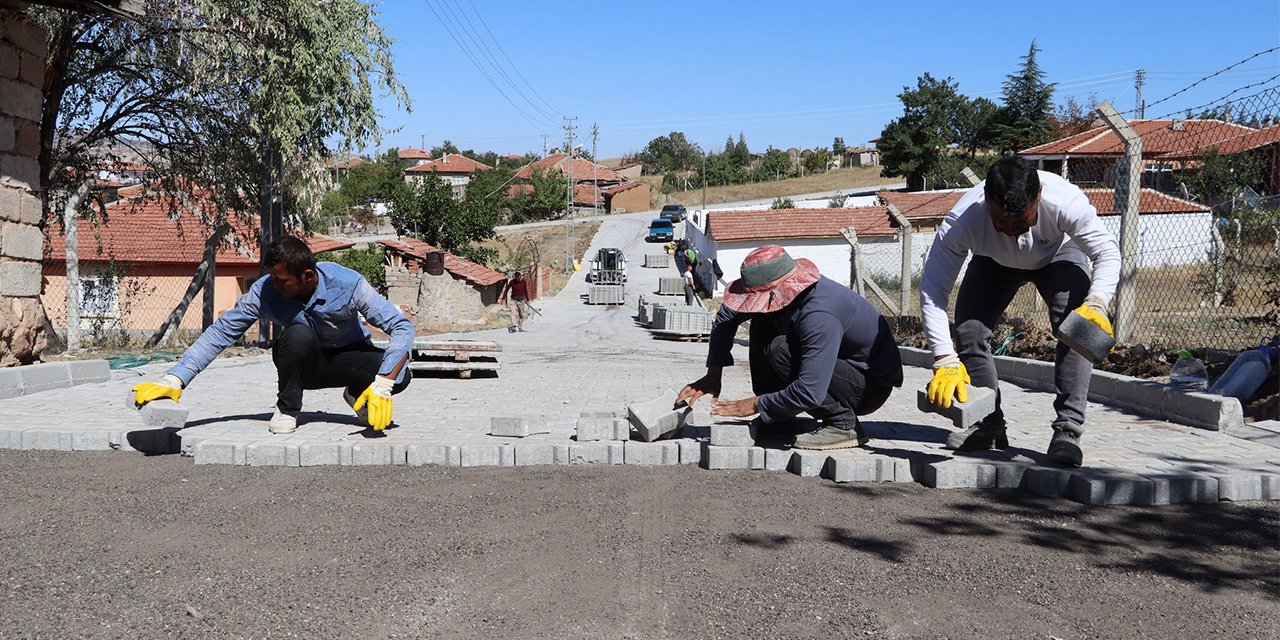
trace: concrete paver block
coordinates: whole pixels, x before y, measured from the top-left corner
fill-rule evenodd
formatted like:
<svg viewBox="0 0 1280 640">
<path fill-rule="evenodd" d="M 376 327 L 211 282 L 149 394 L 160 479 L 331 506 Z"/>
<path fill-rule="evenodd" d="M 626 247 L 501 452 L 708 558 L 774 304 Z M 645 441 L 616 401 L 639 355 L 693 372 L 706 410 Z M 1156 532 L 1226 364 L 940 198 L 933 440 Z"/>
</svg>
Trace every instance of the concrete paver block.
<svg viewBox="0 0 1280 640">
<path fill-rule="evenodd" d="M 20 448 L 26 450 L 71 450 L 71 434 L 55 430 L 41 429 L 29 429 L 22 432 Z"/>
<path fill-rule="evenodd" d="M 1232 473 L 1209 473 L 1208 475 L 1217 478 L 1219 491 L 1218 498 L 1223 501 L 1234 501 L 1259 500 L 1263 499 L 1263 488 L 1262 475 L 1255 472 L 1234 472 Z"/>
<path fill-rule="evenodd" d="M 787 471 L 790 465 L 793 453 L 791 449 L 779 449 L 769 448 L 765 450 L 765 469 L 772 471 Z"/>
<path fill-rule="evenodd" d="M 692 407 L 674 408 L 678 392 L 670 388 L 667 392 L 651 401 L 633 404 L 628 407 L 628 420 L 637 432 L 639 439 L 648 442 L 675 436 L 681 431 Z"/>
<path fill-rule="evenodd" d="M 385 443 L 360 442 L 352 445 L 350 465 L 367 466 L 401 464 L 405 464 L 404 460 L 396 461 L 393 457 L 393 449 L 392 445 Z"/>
<path fill-rule="evenodd" d="M 196 444 L 193 457 L 194 464 L 220 464 L 231 465 L 235 464 L 236 457 L 235 452 L 237 445 L 233 443 L 219 442 L 201 442 Z"/>
<path fill-rule="evenodd" d="M 707 449 L 706 468 L 710 470 L 739 470 L 744 469 L 757 470 L 764 469 L 766 452 L 762 447 L 734 447 L 709 445 Z"/>
<path fill-rule="evenodd" d="M 788 469 L 792 473 L 805 477 L 819 477 L 824 469 L 830 453 L 823 451 L 793 449 Z"/>
<path fill-rule="evenodd" d="M 569 464 L 577 465 L 582 464 L 624 464 L 624 450 L 622 442 L 600 441 L 569 445 Z"/>
<path fill-rule="evenodd" d="M 1233 397 L 1225 397 L 1202 392 L 1185 392 L 1171 388 L 1166 390 L 1164 405 L 1164 419 L 1182 424 L 1214 430 L 1223 430 L 1244 425 L 1242 408 L 1239 400 Z"/>
<path fill-rule="evenodd" d="M 618 439 L 615 424 L 615 418 L 579 418 L 576 427 L 576 438 L 578 442 L 586 442 Z"/>
<path fill-rule="evenodd" d="M 625 441 L 624 446 L 624 464 L 652 466 L 665 465 L 675 465 L 680 463 L 680 446 L 675 442 L 666 441 L 657 442 Z"/>
<path fill-rule="evenodd" d="M 823 473 L 837 483 L 860 482 L 877 482 L 881 480 L 880 461 L 876 458 L 863 454 L 848 455 L 833 453 L 828 457 L 827 468 Z"/>
<path fill-rule="evenodd" d="M 461 445 L 460 463 L 463 467 L 486 466 L 499 466 L 501 462 L 500 445 Z"/>
<path fill-rule="evenodd" d="M 527 466 L 550 465 L 555 464 L 554 445 L 547 443 L 519 443 L 512 446 L 515 466 Z"/>
<path fill-rule="evenodd" d="M 676 441 L 679 447 L 679 458 L 680 464 L 690 464 L 701 465 L 705 455 L 705 450 L 707 443 L 698 440 L 690 439 L 681 439 Z"/>
<path fill-rule="evenodd" d="M 286 453 L 286 446 L 282 444 L 257 443 L 248 445 L 246 451 L 246 463 L 250 466 L 286 466 L 287 462 Z"/>
<path fill-rule="evenodd" d="M 632 430 L 630 422 L 624 417 L 615 417 L 613 420 L 614 434 L 613 440 L 626 441 L 631 439 Z"/>
<path fill-rule="evenodd" d="M 21 376 L 18 367 L 8 367 L 4 368 L 0 368 L 0 400 L 22 396 L 22 391 Z"/>
<path fill-rule="evenodd" d="M 315 443 L 301 446 L 299 452 L 299 466 L 337 466 L 342 464 L 342 455 L 343 443 Z M 348 452 L 348 459 L 350 459 L 350 445 L 346 445 Z"/>
<path fill-rule="evenodd" d="M 20 377 L 20 383 L 23 395 L 70 387 L 72 383 L 71 381 L 70 368 L 66 362 L 58 363 L 43 363 L 17 367 Z"/>
<path fill-rule="evenodd" d="M 941 415 L 951 420 L 954 426 L 960 429 L 966 429 L 991 414 L 995 409 L 996 394 L 995 390 L 983 387 L 976 387 L 966 384 L 968 401 L 963 403 L 954 401 L 951 407 L 946 409 L 929 402 L 925 388 L 917 391 L 917 406 L 921 411 Z"/>
<path fill-rule="evenodd" d="M 85 451 L 110 450 L 109 432 L 103 431 L 80 431 L 71 433 L 72 446 L 72 450 L 77 451 Z"/>
<path fill-rule="evenodd" d="M 747 424 L 739 422 L 716 422 L 710 425 L 710 445 L 715 446 L 738 447 L 753 447 L 756 443 L 752 428 Z"/>
<path fill-rule="evenodd" d="M 432 465 L 455 466 L 461 466 L 461 447 L 456 445 L 422 444 L 411 444 L 406 447 L 406 464 L 413 466 Z"/>
<path fill-rule="evenodd" d="M 503 466 L 508 467 L 516 465 L 515 458 L 515 451 L 514 447 L 507 445 L 499 448 L 499 466 Z"/>
<path fill-rule="evenodd" d="M 126 394 L 125 406 L 138 411 L 144 424 L 155 427 L 180 429 L 185 426 L 188 415 L 188 410 L 180 406 L 174 401 L 167 398 L 162 398 L 151 401 L 139 408 L 135 404 L 135 393 L 130 389 Z"/>
<path fill-rule="evenodd" d="M 1032 493 L 1039 496 L 1056 498 L 1066 495 L 1070 479 L 1074 472 L 1068 470 L 1039 467 L 1033 467 L 1027 469 L 1024 475 L 1025 488 Z"/>
<path fill-rule="evenodd" d="M 526 417 L 492 417 L 491 422 L 490 435 L 508 437 L 525 437 L 537 429 L 532 424 L 533 420 Z"/>
<path fill-rule="evenodd" d="M 923 462 L 919 465 L 919 472 L 915 475 L 924 486 L 943 489 L 970 488 L 990 488 L 996 486 L 998 479 L 998 472 L 995 467 L 987 464 L 958 460 L 947 460 L 936 462 Z"/>
<path fill-rule="evenodd" d="M 68 363 L 72 385 L 101 382 L 105 382 L 111 380 L 111 373 L 108 361 L 104 360 L 87 360 L 83 361 L 73 361 Z"/>
<path fill-rule="evenodd" d="M 1190 503 L 1215 503 L 1219 501 L 1218 479 L 1207 475 L 1187 473 L 1177 474 L 1146 474 L 1152 483 L 1152 505 L 1160 505 Z"/>
<path fill-rule="evenodd" d="M 1096 505 L 1150 505 L 1155 503 L 1155 487 L 1150 478 L 1117 470 L 1097 470 L 1085 469 L 1073 473 L 1068 483 L 1068 494 L 1072 499 L 1085 504 Z"/>
</svg>

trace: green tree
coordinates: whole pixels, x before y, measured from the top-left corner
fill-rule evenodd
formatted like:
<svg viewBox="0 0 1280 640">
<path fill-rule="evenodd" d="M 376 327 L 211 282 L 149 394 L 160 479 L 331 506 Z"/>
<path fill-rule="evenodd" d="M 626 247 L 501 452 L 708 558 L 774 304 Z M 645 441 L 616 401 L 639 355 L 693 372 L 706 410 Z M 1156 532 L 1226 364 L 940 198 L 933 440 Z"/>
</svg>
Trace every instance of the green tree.
<svg viewBox="0 0 1280 640">
<path fill-rule="evenodd" d="M 517 199 L 516 206 L 522 219 L 550 219 L 564 213 L 566 209 L 567 194 L 566 179 L 562 172 L 552 169 L 546 169 L 532 173 L 528 184 L 532 187 L 531 192 Z"/>
<path fill-rule="evenodd" d="M 763 179 L 780 179 L 792 177 L 793 172 L 793 164 L 790 156 L 784 151 L 769 146 L 762 158 L 759 168 L 759 173 Z"/>
<path fill-rule="evenodd" d="M 955 143 L 961 148 L 967 150 L 970 158 L 976 157 L 978 150 L 988 148 L 995 143 L 994 125 L 999 111 L 998 105 L 986 98 L 980 97 L 969 101 L 961 102 L 957 111 L 955 127 L 956 133 Z"/>
<path fill-rule="evenodd" d="M 802 164 L 807 172 L 812 173 L 823 172 L 827 171 L 832 156 L 829 150 L 825 148 L 816 148 L 808 156 L 803 159 Z"/>
<path fill-rule="evenodd" d="M 446 154 L 462 154 L 458 148 L 451 140 L 446 139 L 441 142 L 441 144 L 432 148 L 430 152 L 434 158 L 440 158 Z"/>
<path fill-rule="evenodd" d="M 1200 169 L 1186 176 L 1184 182 L 1189 192 L 1196 195 L 1201 201 L 1216 208 L 1229 203 L 1238 195 L 1244 187 L 1259 187 L 1263 179 L 1263 169 L 1265 165 L 1261 157 L 1252 153 L 1222 154 L 1214 149 L 1206 152 L 1200 158 Z"/>
<path fill-rule="evenodd" d="M 689 142 L 682 132 L 674 131 L 669 134 L 652 139 L 641 152 L 636 155 L 636 159 L 644 164 L 644 173 L 651 175 L 661 173 L 690 170 L 701 162 L 701 151 L 696 146 Z"/>
<path fill-rule="evenodd" d="M 491 205 L 491 198 L 480 196 L 472 200 L 460 202 L 454 198 L 453 187 L 435 175 L 426 175 L 396 190 L 390 202 L 390 219 L 398 234 L 412 236 L 436 247 L 481 263 L 487 263 L 497 258 L 496 250 L 477 247 L 473 244 L 496 236 L 495 228 L 500 221 L 500 212 Z"/>
<path fill-rule="evenodd" d="M 1054 106 L 1053 99 L 1054 84 L 1044 82 L 1045 74 L 1036 61 L 1036 55 L 1040 50 L 1033 40 L 1018 70 L 1007 76 L 1002 86 L 1002 109 L 994 130 L 998 142 L 1003 150 L 1019 150 L 1046 141 Z"/>
<path fill-rule="evenodd" d="M 1050 119 L 1046 133 L 1046 139 L 1055 140 L 1078 134 L 1093 128 L 1096 120 L 1095 112 L 1099 103 L 1095 94 L 1090 94 L 1085 103 L 1080 103 L 1072 96 L 1068 96 L 1063 104 L 1057 105 Z"/>
<path fill-rule="evenodd" d="M 956 122 L 966 100 L 957 90 L 957 86 L 953 79 L 938 80 L 926 73 L 918 78 L 916 89 L 905 87 L 898 97 L 903 104 L 903 115 L 889 123 L 882 132 L 878 147 L 881 153 L 882 177 L 905 176 L 909 190 L 922 190 L 925 185 L 925 177 L 939 166 L 948 148 L 957 138 Z"/>
<path fill-rule="evenodd" d="M 371 245 L 365 249 L 351 249 L 340 252 L 323 252 L 316 255 L 317 261 L 323 261 L 334 262 L 351 269 L 361 274 L 378 290 L 385 293 L 386 287 L 384 264 L 385 262 L 384 253 L 378 245 Z"/>
<path fill-rule="evenodd" d="M 398 157 L 388 152 L 374 161 L 353 166 L 342 175 L 339 183 L 341 192 L 354 204 L 361 204 L 386 201 L 399 185 L 403 183 L 403 166 Z"/>
<path fill-rule="evenodd" d="M 839 136 L 835 136 L 831 149 L 832 153 L 838 156 L 842 156 L 846 149 L 845 141 Z"/>
<path fill-rule="evenodd" d="M 744 134 L 740 132 L 737 142 L 734 147 L 729 159 L 736 167 L 746 168 L 750 166 L 752 162 L 752 155 L 746 142 Z"/>
<path fill-rule="evenodd" d="M 774 210 L 783 209 L 790 209 L 795 207 L 794 201 L 790 198 L 780 196 L 775 198 L 771 204 L 770 209 Z"/>
</svg>

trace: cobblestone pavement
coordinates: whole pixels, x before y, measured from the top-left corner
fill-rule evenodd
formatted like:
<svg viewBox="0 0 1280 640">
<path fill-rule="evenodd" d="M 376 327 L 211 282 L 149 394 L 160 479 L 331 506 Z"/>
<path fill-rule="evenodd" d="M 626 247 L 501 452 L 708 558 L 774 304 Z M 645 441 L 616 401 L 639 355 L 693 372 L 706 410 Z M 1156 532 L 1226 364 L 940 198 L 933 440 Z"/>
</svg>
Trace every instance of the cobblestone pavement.
<svg viewBox="0 0 1280 640">
<path fill-rule="evenodd" d="M 674 276 L 674 270 L 642 268 L 644 254 L 661 252 L 661 245 L 643 243 L 646 219 L 633 216 L 605 221 L 587 255 L 602 247 L 622 247 L 630 261 L 624 306 L 586 305 L 585 273 L 577 273 L 559 295 L 534 303 L 542 315 L 526 322 L 527 332 L 510 334 L 504 329 L 438 337 L 495 341 L 503 345 L 498 377 L 420 377 L 394 399 L 394 425 L 380 437 L 359 427 L 338 390 L 307 391 L 297 433 L 272 436 L 266 428 L 275 400 L 275 373 L 269 357 L 218 359 L 185 390 L 180 404 L 190 412 L 185 430 L 149 429 L 124 401 L 129 386 L 168 367 L 162 364 L 114 374 L 111 381 L 0 401 L 6 419 L 0 426 L 0 448 L 87 450 L 108 448 L 189 455 L 198 464 L 288 465 L 439 464 L 468 466 L 554 464 L 697 464 L 709 468 L 763 469 L 826 477 L 838 482 L 916 482 L 939 488 L 1023 488 L 1042 496 L 1061 496 L 1092 504 L 1156 504 L 1280 498 L 1280 454 L 1275 438 L 1255 440 L 1144 418 L 1091 402 L 1084 445 L 1086 467 L 1072 472 L 1040 465 L 1050 434 L 1052 394 L 1002 384 L 1012 447 L 1006 451 L 954 455 L 940 447 L 952 427 L 944 418 L 919 412 L 914 393 L 930 379 L 928 369 L 907 367 L 905 384 L 864 425 L 873 439 L 867 448 L 830 453 L 708 445 L 711 417 L 703 401 L 690 417 L 683 439 L 657 444 L 615 441 L 576 442 L 576 421 L 586 413 L 612 412 L 621 418 L 628 404 L 649 400 L 702 375 L 706 344 L 657 340 L 635 321 L 637 296 L 656 292 L 659 276 Z M 545 417 L 546 430 L 521 438 L 488 436 L 493 417 Z M 725 369 L 725 398 L 750 395 L 746 366 Z M 741 345 L 734 350 L 744 365 L 747 351 Z"/>
</svg>

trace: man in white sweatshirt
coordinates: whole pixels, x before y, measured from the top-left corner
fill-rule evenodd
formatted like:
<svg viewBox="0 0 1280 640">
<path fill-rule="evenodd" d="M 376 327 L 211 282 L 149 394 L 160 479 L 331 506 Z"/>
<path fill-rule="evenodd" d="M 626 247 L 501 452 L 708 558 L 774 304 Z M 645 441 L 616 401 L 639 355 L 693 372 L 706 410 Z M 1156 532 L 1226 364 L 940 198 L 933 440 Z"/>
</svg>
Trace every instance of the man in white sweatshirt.
<svg viewBox="0 0 1280 640">
<path fill-rule="evenodd" d="M 996 410 L 975 426 L 949 436 L 946 447 L 961 450 L 1005 448 L 1008 443 L 990 342 L 998 319 L 1022 285 L 1032 282 L 1048 307 L 1050 324 L 1055 329 L 1073 309 L 1109 333 L 1113 332 L 1106 312 L 1117 285 L 1121 262 L 1116 239 L 1104 227 L 1083 191 L 1057 175 L 1037 171 L 1031 163 L 1014 155 L 995 162 L 984 181 L 964 194 L 939 228 L 924 269 L 920 301 L 925 332 L 935 359 L 934 376 L 928 387 L 929 401 L 950 408 L 953 399 L 968 401 L 964 383 L 997 390 Z M 1052 464 L 1080 467 L 1083 457 L 1080 448 L 1092 363 L 1060 342 L 1055 355 L 1056 416 L 1047 455 Z M 958 293 L 955 312 L 956 343 L 951 340 L 946 309 L 952 288 L 965 258 L 973 254 Z"/>
</svg>

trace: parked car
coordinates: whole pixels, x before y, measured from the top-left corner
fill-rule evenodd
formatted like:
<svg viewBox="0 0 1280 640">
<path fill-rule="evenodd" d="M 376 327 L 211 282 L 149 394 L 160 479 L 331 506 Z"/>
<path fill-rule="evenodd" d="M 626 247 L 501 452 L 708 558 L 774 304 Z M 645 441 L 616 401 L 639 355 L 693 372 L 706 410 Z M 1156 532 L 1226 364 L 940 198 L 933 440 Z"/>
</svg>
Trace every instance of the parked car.
<svg viewBox="0 0 1280 640">
<path fill-rule="evenodd" d="M 685 218 L 687 214 L 685 206 L 677 203 L 678 204 L 668 204 L 664 206 L 660 213 L 660 217 L 676 223 L 682 222 Z"/>
<path fill-rule="evenodd" d="M 665 218 L 657 218 L 651 221 L 646 239 L 647 242 L 669 242 L 673 240 L 675 231 L 673 222 Z"/>
</svg>

